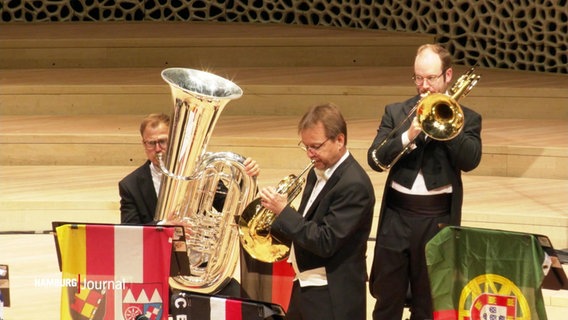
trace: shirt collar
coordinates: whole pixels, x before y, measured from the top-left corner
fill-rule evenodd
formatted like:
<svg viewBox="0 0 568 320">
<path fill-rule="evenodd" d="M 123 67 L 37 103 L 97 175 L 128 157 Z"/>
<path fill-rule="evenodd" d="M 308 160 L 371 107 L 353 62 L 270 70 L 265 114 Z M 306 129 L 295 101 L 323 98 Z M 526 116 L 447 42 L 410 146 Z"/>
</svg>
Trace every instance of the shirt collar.
<svg viewBox="0 0 568 320">
<path fill-rule="evenodd" d="M 346 160 L 349 155 L 349 151 L 346 151 L 342 157 L 331 167 L 325 170 L 315 169 L 314 170 L 318 178 L 318 180 L 322 179 L 326 181 L 331 177 L 334 172 L 339 166 L 342 163 Z"/>
</svg>

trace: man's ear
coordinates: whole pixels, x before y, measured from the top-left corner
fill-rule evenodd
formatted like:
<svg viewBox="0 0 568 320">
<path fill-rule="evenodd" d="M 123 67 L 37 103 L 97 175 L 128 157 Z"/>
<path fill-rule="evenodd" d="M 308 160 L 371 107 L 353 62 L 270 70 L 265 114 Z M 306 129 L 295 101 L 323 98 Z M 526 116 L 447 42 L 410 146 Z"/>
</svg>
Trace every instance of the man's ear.
<svg viewBox="0 0 568 320">
<path fill-rule="evenodd" d="M 452 69 L 451 67 L 447 69 L 445 73 L 445 79 L 447 84 L 451 84 L 453 76 L 453 67 Z"/>
<path fill-rule="evenodd" d="M 342 133 L 341 133 L 336 137 L 336 141 L 340 142 L 343 148 L 344 146 L 345 148 L 345 135 Z"/>
</svg>

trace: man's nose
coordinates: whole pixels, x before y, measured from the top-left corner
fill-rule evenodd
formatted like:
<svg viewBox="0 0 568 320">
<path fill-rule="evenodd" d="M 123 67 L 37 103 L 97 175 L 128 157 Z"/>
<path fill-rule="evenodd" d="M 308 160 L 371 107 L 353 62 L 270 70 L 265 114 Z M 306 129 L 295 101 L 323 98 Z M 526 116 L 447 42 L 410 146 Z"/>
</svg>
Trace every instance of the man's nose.
<svg viewBox="0 0 568 320">
<path fill-rule="evenodd" d="M 311 148 L 307 148 L 306 152 L 309 158 L 312 159 L 316 156 L 317 152 L 317 151 Z"/>
<path fill-rule="evenodd" d="M 423 88 L 425 92 L 432 92 L 432 88 L 429 82 L 428 81 L 424 81 L 424 84 L 423 82 L 422 88 Z"/>
</svg>

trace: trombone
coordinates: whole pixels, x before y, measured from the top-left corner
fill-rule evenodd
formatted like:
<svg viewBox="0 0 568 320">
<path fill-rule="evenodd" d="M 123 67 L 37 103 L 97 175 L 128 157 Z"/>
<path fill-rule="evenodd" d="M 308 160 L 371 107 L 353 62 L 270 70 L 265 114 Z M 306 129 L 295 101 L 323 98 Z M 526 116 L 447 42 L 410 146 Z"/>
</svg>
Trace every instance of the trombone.
<svg viewBox="0 0 568 320">
<path fill-rule="evenodd" d="M 392 138 L 411 117 L 415 114 L 422 131 L 430 138 L 441 141 L 447 141 L 453 139 L 461 132 L 464 122 L 464 118 L 463 111 L 457 101 L 462 97 L 465 97 L 477 83 L 481 76 L 474 73 L 474 68 L 471 68 L 457 80 L 450 90 L 450 95 L 439 93 L 429 93 L 417 102 L 417 103 L 411 110 L 406 118 L 394 129 L 388 135 L 371 153 L 371 157 L 375 164 L 384 171 L 388 170 L 405 154 L 409 151 L 412 142 L 405 146 L 401 152 L 389 163 L 385 164 L 380 161 L 377 156 L 377 152 Z"/>
</svg>

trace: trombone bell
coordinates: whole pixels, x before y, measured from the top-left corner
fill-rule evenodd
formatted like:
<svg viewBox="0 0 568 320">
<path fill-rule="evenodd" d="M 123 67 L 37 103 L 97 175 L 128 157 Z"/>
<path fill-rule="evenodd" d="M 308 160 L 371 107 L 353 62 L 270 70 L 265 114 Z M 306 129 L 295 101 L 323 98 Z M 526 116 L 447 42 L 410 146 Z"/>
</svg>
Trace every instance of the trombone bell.
<svg viewBox="0 0 568 320">
<path fill-rule="evenodd" d="M 424 133 L 429 137 L 436 140 L 443 141 L 451 140 L 459 134 L 463 127 L 464 121 L 463 111 L 455 99 L 444 94 L 437 93 L 428 95 L 421 100 L 417 108 L 417 113 L 418 121 Z"/>
</svg>

